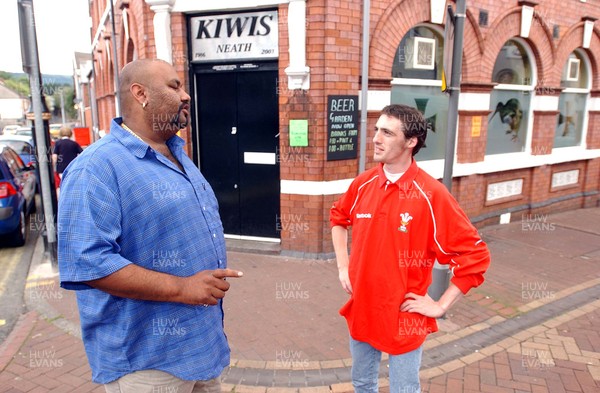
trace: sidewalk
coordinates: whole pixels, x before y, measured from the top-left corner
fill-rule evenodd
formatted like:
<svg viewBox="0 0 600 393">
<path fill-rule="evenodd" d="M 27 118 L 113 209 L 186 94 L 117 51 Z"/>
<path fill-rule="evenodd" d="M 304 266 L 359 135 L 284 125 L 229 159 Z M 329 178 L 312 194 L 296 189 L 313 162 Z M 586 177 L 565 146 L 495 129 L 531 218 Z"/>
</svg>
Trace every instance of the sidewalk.
<svg viewBox="0 0 600 393">
<path fill-rule="evenodd" d="M 440 323 L 440 330 L 426 341 L 421 372 L 422 391 L 430 393 L 523 392 L 600 392 L 600 208 L 571 211 L 548 216 L 537 215 L 513 217 L 518 222 L 484 228 L 480 232 L 492 251 L 492 265 L 482 286 L 472 291 L 456 305 Z M 338 283 L 336 263 L 234 252 L 229 252 L 229 266 L 244 271 L 244 278 L 233 280 L 224 305 L 226 314 L 225 325 L 232 351 L 232 365 L 223 373 L 223 392 L 350 392 L 350 357 L 344 320 L 337 313 L 347 296 Z M 30 312 L 22 316 L 9 337 L 0 347 L 0 392 L 104 392 L 103 388 L 90 382 L 91 375 L 79 335 L 78 315 L 73 293 L 59 288 L 56 274 L 43 258 L 40 241 L 33 258 L 25 296 Z M 381 392 L 388 392 L 386 363 L 384 358 L 380 378 Z"/>
</svg>

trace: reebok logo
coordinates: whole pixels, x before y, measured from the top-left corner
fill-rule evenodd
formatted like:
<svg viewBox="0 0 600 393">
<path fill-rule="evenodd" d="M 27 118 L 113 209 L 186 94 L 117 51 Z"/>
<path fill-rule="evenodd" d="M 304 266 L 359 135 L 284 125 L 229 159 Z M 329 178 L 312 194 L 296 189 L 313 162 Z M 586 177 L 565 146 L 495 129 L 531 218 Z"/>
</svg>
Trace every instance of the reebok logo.
<svg viewBox="0 0 600 393">
<path fill-rule="evenodd" d="M 368 219 L 372 218 L 371 214 L 369 213 L 357 213 L 356 216 L 357 219 L 364 218 L 370 218 Z"/>
</svg>

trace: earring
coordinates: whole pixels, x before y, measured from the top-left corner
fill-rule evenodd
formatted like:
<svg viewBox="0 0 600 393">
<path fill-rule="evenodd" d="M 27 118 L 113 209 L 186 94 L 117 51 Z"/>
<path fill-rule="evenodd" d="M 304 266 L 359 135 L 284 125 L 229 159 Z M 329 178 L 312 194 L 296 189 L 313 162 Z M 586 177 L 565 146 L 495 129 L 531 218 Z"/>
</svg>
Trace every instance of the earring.
<svg viewBox="0 0 600 393">
<path fill-rule="evenodd" d="M 142 108 L 145 109 L 147 105 L 147 102 L 143 102 L 142 104 Z"/>
</svg>

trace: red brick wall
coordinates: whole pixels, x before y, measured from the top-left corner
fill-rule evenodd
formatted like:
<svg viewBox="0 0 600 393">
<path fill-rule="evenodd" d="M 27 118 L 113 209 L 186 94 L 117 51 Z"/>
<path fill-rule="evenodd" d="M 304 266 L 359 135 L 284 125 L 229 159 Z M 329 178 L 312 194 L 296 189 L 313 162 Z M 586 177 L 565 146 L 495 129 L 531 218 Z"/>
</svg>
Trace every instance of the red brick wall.
<svg viewBox="0 0 600 393">
<path fill-rule="evenodd" d="M 307 63 L 310 67 L 310 90 L 306 92 L 301 90 L 292 91 L 287 88 L 287 76 L 284 70 L 289 64 L 287 18 L 287 5 L 280 5 L 279 10 L 280 52 L 279 63 L 280 67 L 278 84 L 280 109 L 280 163 L 282 180 L 327 181 L 354 177 L 357 173 L 357 160 L 326 161 L 327 130 L 327 95 L 355 95 L 359 88 L 358 80 L 360 69 L 360 5 L 356 3 L 344 3 L 337 1 L 314 1 L 308 3 L 306 16 L 307 24 Z M 328 224 L 329 210 L 337 196 L 281 195 L 281 218 L 299 218 L 306 224 L 303 231 L 281 231 L 282 250 L 316 256 L 331 252 L 331 238 Z M 309 147 L 297 149 L 289 147 L 289 123 L 290 119 L 307 119 L 309 123 Z"/>
<path fill-rule="evenodd" d="M 310 91 L 288 90 L 285 69 L 289 64 L 287 20 L 288 4 L 279 5 L 279 93 L 280 147 L 279 156 L 282 180 L 311 181 L 318 182 L 354 178 L 358 171 L 358 160 L 326 161 L 327 95 L 357 94 L 360 88 L 362 1 L 312 0 L 307 2 L 307 64 L 310 68 Z M 498 222 L 498 214 L 514 209 L 523 209 L 525 213 L 597 205 L 600 176 L 600 159 L 462 177 L 453 179 L 453 192 L 468 215 L 476 219 L 479 225 Z M 534 56 L 538 81 L 536 94 L 558 94 L 562 69 L 570 53 L 582 45 L 583 26 L 582 17 L 598 15 L 597 5 L 575 1 L 568 2 L 553 0 L 537 4 L 530 34 L 526 40 Z M 491 76 L 497 54 L 506 41 L 520 35 L 521 9 L 517 0 L 504 1 L 480 0 L 468 4 L 464 45 L 462 91 L 490 93 L 492 89 Z M 370 90 L 389 90 L 393 57 L 404 34 L 415 25 L 428 22 L 430 17 L 429 2 L 416 0 L 372 0 L 370 15 L 371 26 L 369 84 Z M 282 251 L 310 256 L 331 255 L 332 249 L 328 218 L 330 206 L 340 195 L 301 195 L 281 194 Z M 474 163 L 483 161 L 485 156 L 488 112 L 460 111 L 457 144 L 457 159 L 459 163 Z M 129 0 L 129 11 L 132 37 L 140 59 L 156 57 L 152 19 L 154 14 L 143 0 Z M 100 127 L 106 129 L 114 114 L 114 103 L 109 70 L 106 65 L 107 55 L 105 50 L 94 55 L 95 61 L 102 60 L 106 67 L 97 70 L 96 87 L 99 103 Z M 173 62 L 180 77 L 189 87 L 186 18 L 184 14 L 171 14 L 173 53 Z M 552 149 L 557 112 L 537 112 L 533 112 L 532 151 L 533 155 L 548 154 Z M 523 194 L 519 197 L 493 203 L 485 202 L 487 184 L 516 178 L 524 178 Z M 592 96 L 598 96 L 600 89 L 600 29 L 597 21 L 591 45 L 586 51 L 592 66 Z M 289 148 L 288 124 L 291 119 L 307 119 L 309 123 L 309 146 L 305 148 Z M 580 184 L 558 190 L 550 190 L 552 172 L 576 168 L 580 170 Z M 586 143 L 590 149 L 600 149 L 600 112 L 590 112 Z M 374 125 L 379 115 L 378 111 L 370 111 L 367 120 L 366 168 L 372 167 Z M 94 0 L 90 7 L 95 27 L 104 10 L 106 0 Z M 482 116 L 480 136 L 471 136 L 473 116 Z M 119 59 L 121 66 L 127 52 L 123 36 L 117 40 L 120 44 Z M 478 21 L 480 10 L 488 11 L 488 26 L 479 26 Z M 551 36 L 554 25 L 560 26 L 560 37 L 556 39 Z M 182 134 L 190 151 L 189 128 Z M 587 196 L 568 199 L 585 191 Z M 97 48 L 104 48 L 102 39 Z M 123 34 L 119 24 L 116 32 Z M 555 202 L 544 207 L 547 200 Z M 120 15 L 120 3 L 115 10 Z"/>
<path fill-rule="evenodd" d="M 459 120 L 457 142 L 456 146 L 457 162 L 462 163 L 476 162 L 483 161 L 485 154 L 488 122 L 487 119 L 491 111 L 478 112 L 474 111 L 459 111 Z M 473 119 L 478 117 L 480 125 L 479 135 L 473 135 Z"/>
<path fill-rule="evenodd" d="M 533 127 L 534 131 L 532 135 L 531 150 L 531 155 L 540 155 L 551 154 L 554 142 L 555 132 L 557 121 L 558 111 L 534 111 L 534 120 Z"/>
</svg>

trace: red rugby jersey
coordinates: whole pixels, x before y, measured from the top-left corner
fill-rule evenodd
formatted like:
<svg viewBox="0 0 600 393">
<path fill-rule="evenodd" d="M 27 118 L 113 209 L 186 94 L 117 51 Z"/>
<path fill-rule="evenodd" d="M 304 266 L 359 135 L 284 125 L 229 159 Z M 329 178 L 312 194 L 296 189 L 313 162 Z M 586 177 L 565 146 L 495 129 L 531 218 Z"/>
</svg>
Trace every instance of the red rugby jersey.
<svg viewBox="0 0 600 393">
<path fill-rule="evenodd" d="M 484 281 L 483 275 L 490 263 L 489 250 L 454 198 L 441 183 L 420 169 L 414 161 L 398 182 L 392 183 L 385 176 L 382 164 L 361 174 L 353 181 L 348 190 L 331 208 L 330 221 L 332 226 L 352 227 L 352 238 L 349 269 L 349 275 L 353 290 L 351 298 L 340 310 L 340 314 L 346 318 L 351 336 L 357 340 L 367 342 L 379 350 L 395 355 L 412 351 L 423 343 L 428 333 L 438 331 L 435 319 L 418 314 L 399 311 L 406 293 L 411 292 L 424 296 L 431 282 L 432 270 L 435 260 L 442 264 L 448 264 L 453 274 L 451 280 L 464 294 Z"/>
</svg>

